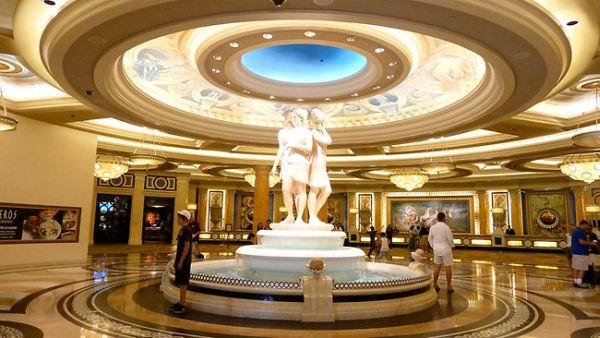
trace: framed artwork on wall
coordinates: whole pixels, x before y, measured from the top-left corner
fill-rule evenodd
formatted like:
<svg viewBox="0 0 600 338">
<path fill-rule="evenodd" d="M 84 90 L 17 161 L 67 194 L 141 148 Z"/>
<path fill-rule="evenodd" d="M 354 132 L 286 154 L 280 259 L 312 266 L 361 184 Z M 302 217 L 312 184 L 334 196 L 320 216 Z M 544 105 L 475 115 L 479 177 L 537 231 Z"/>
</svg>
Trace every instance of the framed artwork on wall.
<svg viewBox="0 0 600 338">
<path fill-rule="evenodd" d="M 78 242 L 79 236 L 81 217 L 81 208 L 77 207 L 51 206 L 22 204 L 0 203 L 0 244 L 29 243 L 66 242 Z"/>
<path fill-rule="evenodd" d="M 526 234 L 531 236 L 552 237 L 558 237 L 563 235 L 565 226 L 568 221 L 569 209 L 567 195 L 568 191 L 526 191 L 527 213 Z"/>
<path fill-rule="evenodd" d="M 388 221 L 400 231 L 408 231 L 411 225 L 424 226 L 431 226 L 437 222 L 437 213 L 442 211 L 446 213 L 449 225 L 453 232 L 458 233 L 472 233 L 474 219 L 473 196 L 453 196 L 451 197 L 391 197 L 387 199 Z"/>
</svg>

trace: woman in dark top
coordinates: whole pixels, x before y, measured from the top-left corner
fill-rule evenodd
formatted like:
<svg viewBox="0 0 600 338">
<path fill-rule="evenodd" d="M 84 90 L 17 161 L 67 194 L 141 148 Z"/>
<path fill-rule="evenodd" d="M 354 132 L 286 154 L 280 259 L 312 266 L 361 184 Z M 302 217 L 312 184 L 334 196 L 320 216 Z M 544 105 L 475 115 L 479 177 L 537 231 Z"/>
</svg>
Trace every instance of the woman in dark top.
<svg viewBox="0 0 600 338">
<path fill-rule="evenodd" d="M 178 223 L 181 227 L 177 237 L 177 250 L 174 263 L 175 273 L 175 284 L 179 286 L 180 292 L 180 298 L 179 302 L 173 305 L 170 310 L 176 314 L 182 314 L 186 312 L 186 304 L 187 288 L 189 284 L 191 269 L 193 234 L 189 222 L 191 215 L 188 210 L 181 210 L 177 212 L 177 219 Z"/>
</svg>

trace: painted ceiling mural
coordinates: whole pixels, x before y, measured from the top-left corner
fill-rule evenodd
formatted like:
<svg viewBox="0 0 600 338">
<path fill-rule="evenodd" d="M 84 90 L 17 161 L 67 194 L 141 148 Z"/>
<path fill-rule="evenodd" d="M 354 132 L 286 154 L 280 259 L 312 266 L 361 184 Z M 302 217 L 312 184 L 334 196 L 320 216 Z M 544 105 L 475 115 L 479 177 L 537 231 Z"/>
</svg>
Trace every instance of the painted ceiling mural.
<svg viewBox="0 0 600 338">
<path fill-rule="evenodd" d="M 478 55 L 460 46 L 427 36 L 419 35 L 420 47 L 418 60 L 414 60 L 409 76 L 396 87 L 384 93 L 364 99 L 338 103 L 320 104 L 321 109 L 327 114 L 327 123 L 329 127 L 338 128 L 377 124 L 401 120 L 423 115 L 440 109 L 458 101 L 476 88 L 485 74 L 485 61 Z M 126 52 L 123 58 L 123 67 L 130 81 L 141 91 L 165 104 L 186 112 L 229 122 L 261 126 L 279 127 L 283 125 L 281 113 L 284 103 L 249 98 L 226 92 L 214 86 L 195 69 L 193 62 L 185 55 L 196 54 L 180 50 L 181 43 L 184 33 L 176 33 L 146 42 Z M 387 30 L 392 32 L 399 30 Z"/>
</svg>

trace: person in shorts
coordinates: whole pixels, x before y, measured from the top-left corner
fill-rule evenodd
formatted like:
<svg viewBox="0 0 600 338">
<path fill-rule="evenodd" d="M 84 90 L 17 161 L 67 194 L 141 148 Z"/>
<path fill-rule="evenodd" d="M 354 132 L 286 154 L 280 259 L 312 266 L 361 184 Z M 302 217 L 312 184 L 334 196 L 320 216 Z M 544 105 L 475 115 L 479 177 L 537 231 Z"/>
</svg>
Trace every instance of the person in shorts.
<svg viewBox="0 0 600 338">
<path fill-rule="evenodd" d="M 173 313 L 178 314 L 182 314 L 186 312 L 186 303 L 187 289 L 189 284 L 191 271 L 192 253 L 193 235 L 191 227 L 188 225 L 192 214 L 187 210 L 177 211 L 177 219 L 178 223 L 181 227 L 177 236 L 177 249 L 174 263 L 175 273 L 175 284 L 180 288 L 180 297 L 179 302 L 173 305 L 170 310 Z"/>
<path fill-rule="evenodd" d="M 589 248 L 592 246 L 598 246 L 589 237 L 588 233 L 590 229 L 590 225 L 587 221 L 583 220 L 579 222 L 577 227 L 571 236 L 572 269 L 573 286 L 577 288 L 589 288 L 589 286 L 584 284 L 582 280 L 585 273 L 588 269 L 589 262 Z"/>
<path fill-rule="evenodd" d="M 453 236 L 452 232 L 449 226 L 445 223 L 446 219 L 445 213 L 441 212 L 437 214 L 437 223 L 432 226 L 429 230 L 428 239 L 429 245 L 433 248 L 434 262 L 435 266 L 434 273 L 434 279 L 433 283 L 436 291 L 440 290 L 438 282 L 441 267 L 443 264 L 446 274 L 447 292 L 451 294 L 454 290 L 452 286 L 452 267 L 453 261 L 452 248 L 454 247 Z"/>
</svg>

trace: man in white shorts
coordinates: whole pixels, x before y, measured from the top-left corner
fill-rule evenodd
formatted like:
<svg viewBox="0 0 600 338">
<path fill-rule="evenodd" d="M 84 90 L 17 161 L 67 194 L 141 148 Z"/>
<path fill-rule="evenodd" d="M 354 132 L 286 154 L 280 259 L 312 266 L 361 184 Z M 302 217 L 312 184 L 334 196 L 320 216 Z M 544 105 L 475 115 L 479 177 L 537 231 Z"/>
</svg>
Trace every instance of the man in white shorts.
<svg viewBox="0 0 600 338">
<path fill-rule="evenodd" d="M 445 222 L 446 220 L 446 216 L 444 212 L 439 212 L 437 215 L 437 223 L 432 226 L 429 231 L 428 240 L 433 249 L 435 269 L 434 270 L 434 287 L 436 291 L 440 290 L 438 282 L 441 266 L 444 265 L 446 275 L 447 289 L 447 293 L 452 293 L 454 290 L 452 286 L 452 268 L 453 261 L 452 248 L 454 247 L 453 236 L 451 229 Z"/>
</svg>

